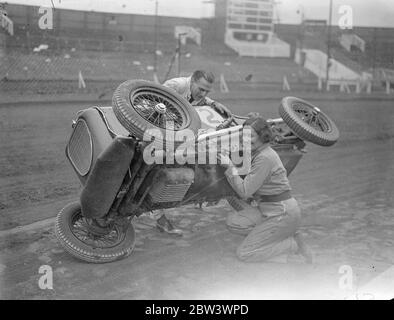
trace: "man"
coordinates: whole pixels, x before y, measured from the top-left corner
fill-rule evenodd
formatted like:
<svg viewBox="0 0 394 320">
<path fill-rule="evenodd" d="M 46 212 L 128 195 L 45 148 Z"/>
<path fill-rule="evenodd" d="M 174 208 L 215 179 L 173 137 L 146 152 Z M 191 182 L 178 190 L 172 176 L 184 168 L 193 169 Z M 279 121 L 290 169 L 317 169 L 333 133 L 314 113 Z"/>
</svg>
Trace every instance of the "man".
<svg viewBox="0 0 394 320">
<path fill-rule="evenodd" d="M 200 70 L 196 70 L 192 75 L 188 77 L 184 77 L 174 78 L 166 81 L 163 85 L 167 87 L 172 89 L 187 100 L 193 106 L 202 106 L 206 105 L 211 107 L 220 113 L 226 115 L 230 116 L 231 114 L 228 108 L 221 104 L 207 97 L 207 95 L 212 89 L 215 79 L 214 75 L 210 72 Z"/>
<path fill-rule="evenodd" d="M 163 85 L 174 90 L 178 94 L 185 98 L 192 106 L 210 106 L 219 113 L 228 117 L 232 115 L 227 107 L 207 97 L 207 95 L 212 89 L 215 79 L 213 73 L 200 70 L 196 70 L 190 77 L 184 77 L 174 78 L 166 81 Z M 162 211 L 160 210 L 162 214 L 156 221 L 156 226 L 160 231 L 170 233 L 168 234 L 182 235 L 182 230 L 175 228 Z"/>
</svg>

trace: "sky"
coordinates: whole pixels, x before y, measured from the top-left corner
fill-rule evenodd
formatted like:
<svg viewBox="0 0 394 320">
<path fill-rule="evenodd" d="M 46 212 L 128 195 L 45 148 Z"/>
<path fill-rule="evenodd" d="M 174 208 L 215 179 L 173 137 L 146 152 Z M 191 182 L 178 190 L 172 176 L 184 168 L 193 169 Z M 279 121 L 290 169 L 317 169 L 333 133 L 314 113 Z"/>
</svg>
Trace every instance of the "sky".
<svg viewBox="0 0 394 320">
<path fill-rule="evenodd" d="M 62 8 L 84 10 L 144 14 L 154 14 L 156 0 L 5 0 L 0 0 L 1 2 L 47 6 L 52 6 L 52 4 L 57 8 Z M 352 9 L 354 26 L 394 27 L 394 0 L 333 0 L 332 20 L 332 24 L 337 25 L 341 15 L 339 12 L 340 6 L 347 5 Z M 305 19 L 322 19 L 327 20 L 329 16 L 329 6 L 330 0 L 275 0 L 276 4 L 276 9 L 275 18 L 279 19 L 280 23 L 285 23 L 298 24 L 301 20 L 301 15 L 302 11 Z M 158 11 L 159 15 L 172 16 L 181 16 L 194 18 L 207 17 L 212 17 L 214 13 L 214 0 L 158 0 Z"/>
</svg>

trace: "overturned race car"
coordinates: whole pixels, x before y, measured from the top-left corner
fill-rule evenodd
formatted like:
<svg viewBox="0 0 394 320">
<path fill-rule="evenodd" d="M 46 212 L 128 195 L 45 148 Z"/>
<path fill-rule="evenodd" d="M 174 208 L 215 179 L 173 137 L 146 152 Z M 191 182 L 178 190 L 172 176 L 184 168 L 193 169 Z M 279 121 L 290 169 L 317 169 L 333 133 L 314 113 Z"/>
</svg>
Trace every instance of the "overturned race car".
<svg viewBox="0 0 394 320">
<path fill-rule="evenodd" d="M 104 107 L 95 106 L 78 112 L 72 126 L 72 132 L 66 147 L 66 155 L 82 185 L 80 200 L 64 207 L 57 216 L 55 224 L 56 237 L 67 252 L 81 260 L 94 263 L 106 263 L 124 258 L 132 253 L 135 243 L 135 233 L 132 220 L 144 213 L 159 209 L 174 208 L 193 203 L 214 202 L 226 198 L 230 205 L 236 205 L 233 197 L 238 197 L 225 179 L 223 167 L 217 163 L 217 152 L 228 152 L 232 161 L 241 168 L 247 169 L 247 135 L 242 125 L 246 118 L 236 115 L 224 116 L 207 106 L 193 107 L 183 98 L 164 86 L 142 80 L 129 80 L 119 85 L 113 95 L 112 106 Z M 289 176 L 305 152 L 305 140 L 322 146 L 331 146 L 339 139 L 339 132 L 333 121 L 318 108 L 306 101 L 295 97 L 284 97 L 279 106 L 280 119 L 268 119 L 275 136 L 272 146 L 278 153 Z"/>
</svg>

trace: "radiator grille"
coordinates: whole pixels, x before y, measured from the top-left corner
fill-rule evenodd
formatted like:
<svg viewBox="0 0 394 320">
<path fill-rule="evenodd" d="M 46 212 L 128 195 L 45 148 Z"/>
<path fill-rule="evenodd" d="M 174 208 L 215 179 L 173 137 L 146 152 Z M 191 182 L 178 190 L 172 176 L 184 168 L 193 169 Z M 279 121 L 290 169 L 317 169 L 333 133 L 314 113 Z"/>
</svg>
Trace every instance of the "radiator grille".
<svg viewBox="0 0 394 320">
<path fill-rule="evenodd" d="M 151 200 L 153 203 L 176 202 L 182 201 L 188 190 L 191 185 L 191 183 L 187 183 L 189 184 L 175 184 L 163 185 L 162 187 L 156 188 L 151 192 L 149 193 Z"/>
<path fill-rule="evenodd" d="M 79 119 L 76 124 L 73 132 L 67 146 L 67 153 L 70 160 L 73 166 L 81 176 L 85 176 L 89 172 L 92 160 L 92 141 L 90 133 L 86 123 L 83 119 Z"/>
</svg>

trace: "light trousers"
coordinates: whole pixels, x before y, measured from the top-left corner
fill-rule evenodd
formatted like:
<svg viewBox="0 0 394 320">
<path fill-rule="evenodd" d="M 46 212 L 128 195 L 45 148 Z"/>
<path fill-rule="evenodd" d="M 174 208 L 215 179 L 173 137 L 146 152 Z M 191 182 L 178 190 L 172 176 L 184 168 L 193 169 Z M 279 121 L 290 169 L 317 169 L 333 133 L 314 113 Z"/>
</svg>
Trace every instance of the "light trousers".
<svg viewBox="0 0 394 320">
<path fill-rule="evenodd" d="M 260 202 L 256 208 L 246 202 L 237 198 L 233 197 L 228 200 L 236 211 L 229 214 L 226 223 L 229 230 L 234 233 L 246 235 L 246 237 L 237 249 L 237 256 L 244 261 L 266 261 L 277 256 L 284 254 L 296 253 L 298 249 L 294 236 L 299 228 L 301 219 L 299 207 L 297 201 L 293 198 L 284 201 L 276 202 Z"/>
</svg>

